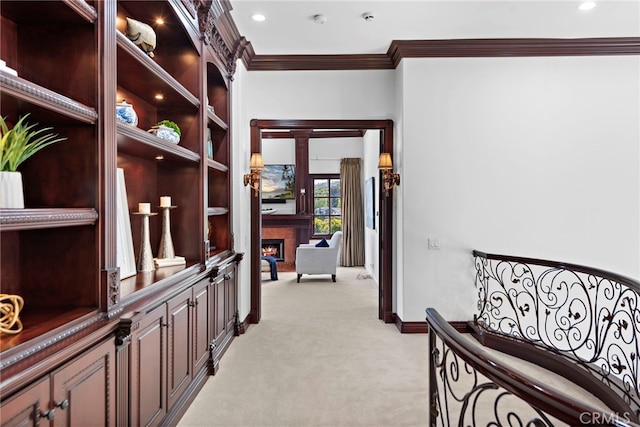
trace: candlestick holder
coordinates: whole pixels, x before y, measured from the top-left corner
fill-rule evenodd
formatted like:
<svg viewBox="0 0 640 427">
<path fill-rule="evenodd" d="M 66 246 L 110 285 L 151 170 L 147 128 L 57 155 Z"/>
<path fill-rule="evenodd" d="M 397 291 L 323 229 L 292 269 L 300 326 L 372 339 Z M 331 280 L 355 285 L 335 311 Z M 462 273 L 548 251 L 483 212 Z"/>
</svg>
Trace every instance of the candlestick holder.
<svg viewBox="0 0 640 427">
<path fill-rule="evenodd" d="M 162 209 L 162 215 L 163 219 L 161 239 L 159 248 L 158 257 L 160 259 L 171 259 L 175 258 L 175 254 L 170 229 L 170 210 L 175 208 L 178 206 L 161 206 L 158 208 Z"/>
<path fill-rule="evenodd" d="M 137 266 L 137 270 L 140 272 L 149 272 L 155 270 L 155 266 L 150 242 L 149 225 L 149 217 L 157 215 L 157 213 L 149 213 L 135 212 L 132 214 L 141 216 L 141 235 L 140 248 Z"/>
</svg>

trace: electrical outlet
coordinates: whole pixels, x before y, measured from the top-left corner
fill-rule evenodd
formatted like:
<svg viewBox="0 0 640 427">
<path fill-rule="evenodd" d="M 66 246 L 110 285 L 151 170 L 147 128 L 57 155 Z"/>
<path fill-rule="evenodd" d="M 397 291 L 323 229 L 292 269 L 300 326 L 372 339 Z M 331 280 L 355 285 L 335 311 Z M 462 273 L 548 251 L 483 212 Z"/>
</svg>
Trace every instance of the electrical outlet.
<svg viewBox="0 0 640 427">
<path fill-rule="evenodd" d="M 439 238 L 428 238 L 428 249 L 433 250 L 439 250 L 440 248 L 440 242 Z"/>
</svg>

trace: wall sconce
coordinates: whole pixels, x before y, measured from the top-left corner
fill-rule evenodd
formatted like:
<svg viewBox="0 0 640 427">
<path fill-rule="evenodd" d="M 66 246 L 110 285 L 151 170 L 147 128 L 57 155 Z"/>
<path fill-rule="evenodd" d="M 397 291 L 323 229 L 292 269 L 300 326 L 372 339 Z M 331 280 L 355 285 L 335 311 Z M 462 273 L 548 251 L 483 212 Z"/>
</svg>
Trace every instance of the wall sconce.
<svg viewBox="0 0 640 427">
<path fill-rule="evenodd" d="M 400 175 L 393 172 L 393 166 L 391 157 L 390 153 L 381 153 L 379 159 L 378 169 L 382 171 L 383 175 L 383 179 L 385 192 L 385 196 L 389 197 L 389 191 L 395 186 L 400 184 Z"/>
<path fill-rule="evenodd" d="M 261 171 L 264 167 L 263 157 L 261 153 L 252 153 L 250 161 L 250 173 L 244 175 L 244 184 L 245 186 L 249 185 L 254 191 L 254 195 L 258 197 L 260 190 L 260 181 Z"/>
</svg>

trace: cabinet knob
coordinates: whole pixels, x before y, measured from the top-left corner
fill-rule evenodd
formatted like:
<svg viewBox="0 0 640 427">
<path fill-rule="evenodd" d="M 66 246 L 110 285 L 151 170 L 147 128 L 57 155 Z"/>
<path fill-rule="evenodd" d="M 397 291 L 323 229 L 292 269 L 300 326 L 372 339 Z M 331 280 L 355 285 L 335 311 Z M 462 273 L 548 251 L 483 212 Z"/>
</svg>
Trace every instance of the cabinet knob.
<svg viewBox="0 0 640 427">
<path fill-rule="evenodd" d="M 40 414 L 40 418 L 45 418 L 48 420 L 53 420 L 55 416 L 55 409 L 51 409 L 48 411 L 43 413 L 42 411 Z"/>
<path fill-rule="evenodd" d="M 232 277 L 228 274 L 225 274 L 224 277 L 225 280 L 230 280 L 231 278 Z"/>
<path fill-rule="evenodd" d="M 65 399 L 57 403 L 56 404 L 55 406 L 63 410 L 67 409 L 69 406 L 69 400 L 67 399 Z"/>
<path fill-rule="evenodd" d="M 171 323 L 169 322 L 165 323 L 162 323 L 162 326 L 169 328 L 171 327 Z"/>
<path fill-rule="evenodd" d="M 188 306 L 191 307 L 195 307 L 198 303 L 197 301 L 192 301 L 188 303 Z"/>
</svg>

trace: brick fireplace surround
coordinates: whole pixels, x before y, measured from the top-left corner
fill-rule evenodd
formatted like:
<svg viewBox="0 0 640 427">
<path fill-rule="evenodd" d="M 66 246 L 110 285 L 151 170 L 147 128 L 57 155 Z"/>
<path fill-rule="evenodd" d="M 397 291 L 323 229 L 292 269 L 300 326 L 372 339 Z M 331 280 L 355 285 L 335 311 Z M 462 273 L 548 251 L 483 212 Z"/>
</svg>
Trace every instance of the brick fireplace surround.
<svg viewBox="0 0 640 427">
<path fill-rule="evenodd" d="M 284 239 L 284 262 L 277 262 L 278 271 L 287 272 L 295 271 L 295 255 L 297 246 L 301 243 L 308 243 L 311 229 L 311 215 L 262 215 L 262 239 Z"/>
<path fill-rule="evenodd" d="M 271 239 L 284 239 L 284 261 L 277 263 L 278 267 L 278 271 L 286 272 L 287 271 L 295 271 L 295 254 L 297 246 L 297 242 L 295 229 L 291 228 L 267 228 L 263 227 L 262 234 L 262 240 Z"/>
</svg>

